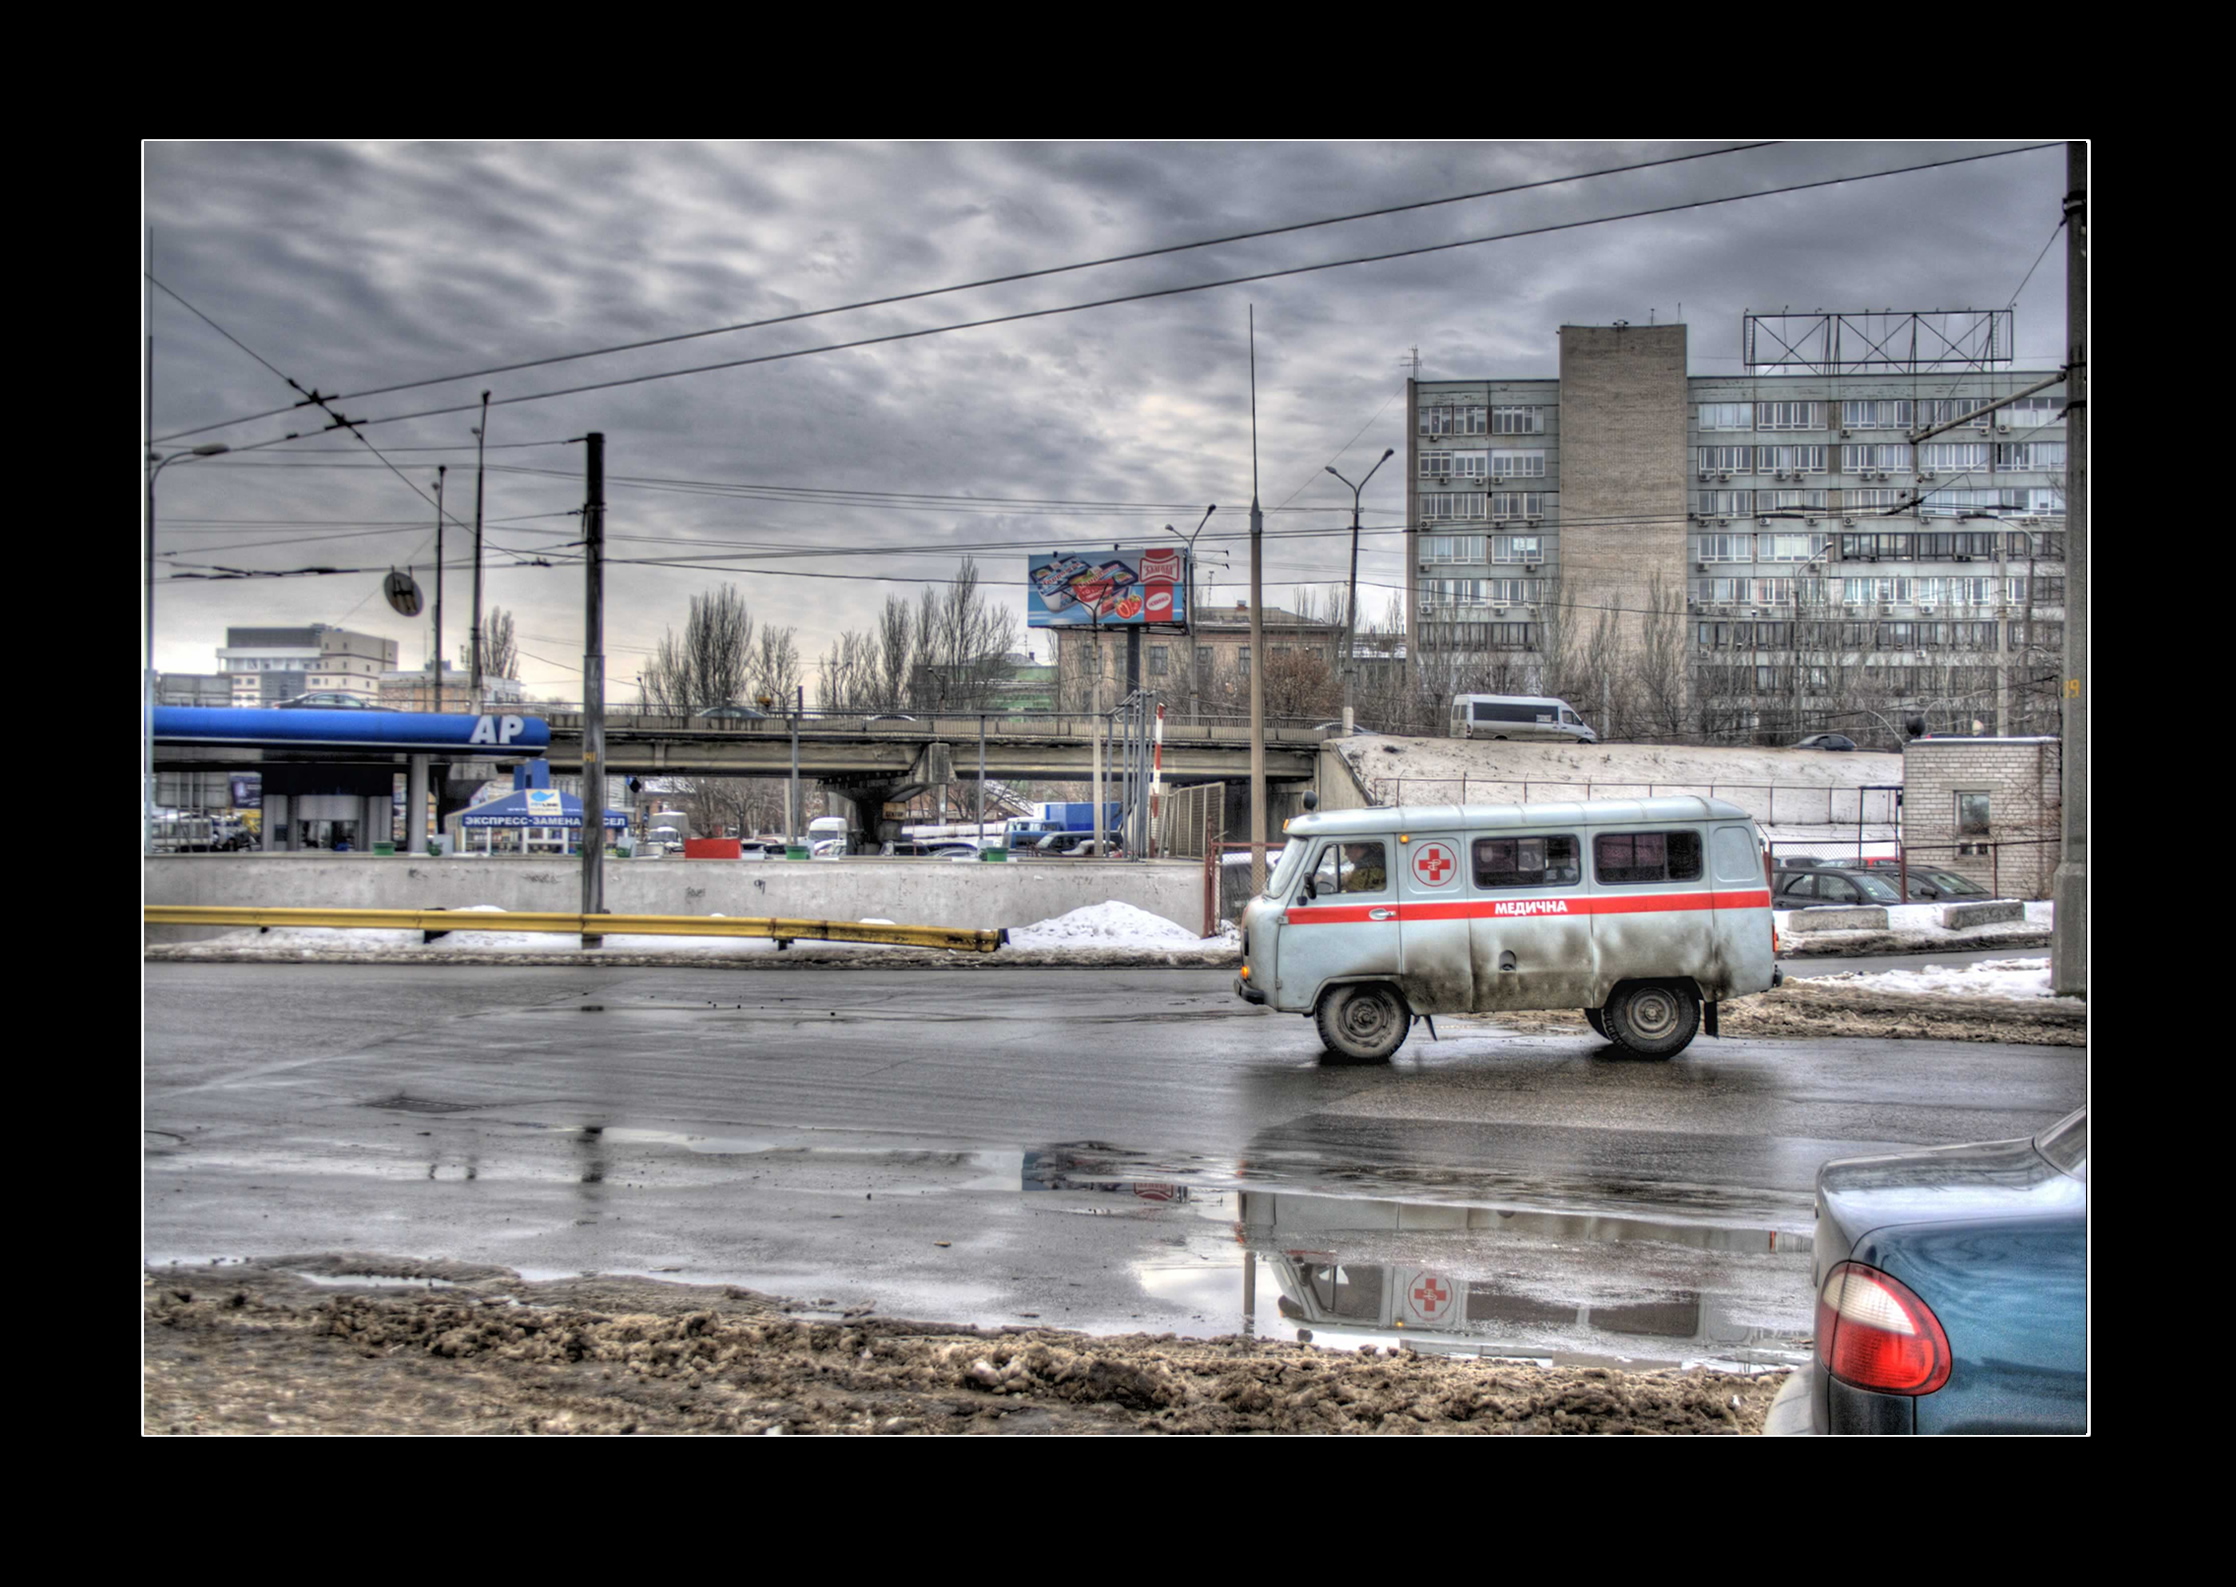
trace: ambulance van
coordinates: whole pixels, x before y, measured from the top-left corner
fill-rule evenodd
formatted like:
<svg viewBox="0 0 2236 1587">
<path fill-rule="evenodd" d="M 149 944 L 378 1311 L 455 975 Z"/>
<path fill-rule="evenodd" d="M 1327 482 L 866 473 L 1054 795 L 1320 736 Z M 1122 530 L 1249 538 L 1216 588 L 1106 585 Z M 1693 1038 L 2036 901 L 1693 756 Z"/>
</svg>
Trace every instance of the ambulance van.
<svg viewBox="0 0 2236 1587">
<path fill-rule="evenodd" d="M 1598 1034 L 1638 1057 L 1669 1058 L 1686 1047 L 1703 1024 L 1715 1036 L 1719 1002 L 1780 984 L 1762 835 L 1744 809 L 1718 799 L 1683 797 L 1559 804 L 1370 808 L 1307 814 L 1290 820 L 1266 890 L 1243 911 L 1237 995 L 1254 1004 L 1312 1017 L 1329 1052 L 1352 1061 L 1383 1061 L 1398 1049 L 1417 1017 L 1539 1009 L 1580 1009 Z"/>
</svg>

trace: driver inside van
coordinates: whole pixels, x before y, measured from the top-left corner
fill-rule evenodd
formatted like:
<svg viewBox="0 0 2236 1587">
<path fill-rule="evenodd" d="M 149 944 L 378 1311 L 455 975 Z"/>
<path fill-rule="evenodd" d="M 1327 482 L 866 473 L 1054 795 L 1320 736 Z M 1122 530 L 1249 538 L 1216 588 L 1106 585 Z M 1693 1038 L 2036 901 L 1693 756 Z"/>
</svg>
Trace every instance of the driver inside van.
<svg viewBox="0 0 2236 1587">
<path fill-rule="evenodd" d="M 1344 872 L 1341 890 L 1345 892 L 1380 892 L 1387 886 L 1381 843 L 1362 843 L 1344 844 Z"/>
</svg>

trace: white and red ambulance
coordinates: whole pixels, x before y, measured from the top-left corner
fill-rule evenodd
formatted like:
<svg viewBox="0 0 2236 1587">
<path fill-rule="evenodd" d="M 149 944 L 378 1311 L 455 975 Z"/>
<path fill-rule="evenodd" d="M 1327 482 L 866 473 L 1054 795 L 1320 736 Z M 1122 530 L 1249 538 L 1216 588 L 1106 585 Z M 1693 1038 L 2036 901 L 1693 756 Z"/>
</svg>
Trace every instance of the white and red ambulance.
<svg viewBox="0 0 2236 1587">
<path fill-rule="evenodd" d="M 1683 797 L 1531 805 L 1362 808 L 1292 818 L 1266 891 L 1244 909 L 1238 996 L 1279 1011 L 1309 1014 L 1330 1052 L 1359 1062 L 1384 1060 L 1404 1042 L 1413 1019 L 1440 1014 L 1579 1008 L 1599 1034 L 1639 1057 L 1667 1058 L 1686 1047 L 1703 1024 L 1715 1036 L 1719 1002 L 1780 983 L 1762 836 L 1747 812 L 1723 800 Z"/>
</svg>

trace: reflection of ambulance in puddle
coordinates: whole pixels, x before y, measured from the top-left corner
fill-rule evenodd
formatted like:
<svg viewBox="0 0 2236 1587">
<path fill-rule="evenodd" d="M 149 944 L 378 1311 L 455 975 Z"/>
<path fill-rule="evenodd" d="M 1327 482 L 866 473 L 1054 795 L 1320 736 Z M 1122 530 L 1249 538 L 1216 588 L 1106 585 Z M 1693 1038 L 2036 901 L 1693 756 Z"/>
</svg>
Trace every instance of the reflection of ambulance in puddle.
<svg viewBox="0 0 2236 1587">
<path fill-rule="evenodd" d="M 1747 1256 L 1776 1273 L 1808 1274 L 1812 1241 L 1807 1233 L 1670 1223 L 1647 1219 L 1247 1191 L 1240 1193 L 1240 1238 L 1265 1261 L 1279 1287 L 1278 1314 L 1319 1334 L 1398 1337 L 1425 1351 L 1531 1354 L 1591 1347 L 1612 1355 L 1720 1356 L 1738 1362 L 1791 1367 L 1802 1349 L 1799 1333 L 1764 1328 L 1744 1319 L 1745 1304 L 1716 1287 L 1675 1285 L 1648 1295 L 1626 1280 L 1605 1296 L 1546 1297 L 1515 1281 L 1479 1271 L 1504 1257 L 1495 1242 L 1637 1243 Z M 1451 1268 L 1348 1260 L 1342 1247 L 1361 1252 L 1401 1234 L 1410 1240 L 1451 1237 Z"/>
<path fill-rule="evenodd" d="M 1244 910 L 1236 993 L 1250 1003 L 1312 1016 L 1329 1051 L 1361 1062 L 1385 1060 L 1403 1043 L 1414 1018 L 1543 1008 L 1582 1010 L 1597 1033 L 1637 1056 L 1666 1059 L 1685 1048 L 1702 1025 L 1715 1036 L 1719 1001 L 1778 985 L 1764 842 L 1746 810 L 1720 799 L 1681 797 L 1509 806 L 1380 807 L 1307 814 L 1285 824 L 1286 843 L 1260 896 Z"/>
</svg>

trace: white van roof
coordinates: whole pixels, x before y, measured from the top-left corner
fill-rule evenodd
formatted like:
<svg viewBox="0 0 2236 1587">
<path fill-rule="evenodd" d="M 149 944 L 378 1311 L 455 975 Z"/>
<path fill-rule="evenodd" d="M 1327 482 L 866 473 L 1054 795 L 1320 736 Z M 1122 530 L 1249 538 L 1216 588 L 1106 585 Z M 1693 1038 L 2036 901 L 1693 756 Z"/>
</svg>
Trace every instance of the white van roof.
<svg viewBox="0 0 2236 1587">
<path fill-rule="evenodd" d="M 1499 828 L 1536 828 L 1639 824 L 1656 822 L 1752 819 L 1746 810 L 1728 801 L 1697 796 L 1668 796 L 1644 799 L 1511 805 L 1467 805 L 1372 807 L 1310 813 L 1290 819 L 1283 828 L 1287 837 L 1335 836 L 1390 832 L 1442 832 Z"/>
</svg>

